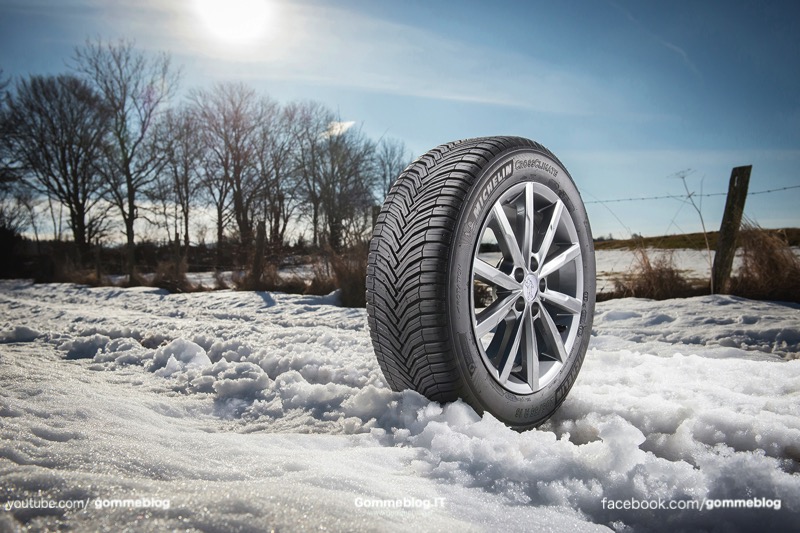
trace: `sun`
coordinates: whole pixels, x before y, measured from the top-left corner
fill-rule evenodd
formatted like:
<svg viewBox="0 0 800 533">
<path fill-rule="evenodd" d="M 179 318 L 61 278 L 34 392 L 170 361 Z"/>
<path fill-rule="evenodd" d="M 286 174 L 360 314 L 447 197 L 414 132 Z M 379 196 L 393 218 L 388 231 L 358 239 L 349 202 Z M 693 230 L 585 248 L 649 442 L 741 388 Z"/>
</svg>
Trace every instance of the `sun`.
<svg viewBox="0 0 800 533">
<path fill-rule="evenodd" d="M 265 36 L 272 14 L 268 0 L 194 0 L 195 9 L 208 30 L 216 39 L 229 44 L 248 44 L 256 41 Z"/>
</svg>

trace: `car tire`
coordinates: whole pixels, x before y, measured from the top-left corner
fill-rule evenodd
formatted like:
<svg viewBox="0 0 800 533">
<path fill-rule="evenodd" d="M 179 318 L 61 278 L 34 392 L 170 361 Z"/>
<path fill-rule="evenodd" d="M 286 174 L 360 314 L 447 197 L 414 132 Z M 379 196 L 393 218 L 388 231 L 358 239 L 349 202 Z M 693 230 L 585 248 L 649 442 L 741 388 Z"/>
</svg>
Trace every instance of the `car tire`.
<svg viewBox="0 0 800 533">
<path fill-rule="evenodd" d="M 580 194 L 566 169 L 552 153 L 534 141 L 516 137 L 488 137 L 458 141 L 436 147 L 412 163 L 395 181 L 378 216 L 370 246 L 367 273 L 367 311 L 372 344 L 386 382 L 395 392 L 410 388 L 437 402 L 450 402 L 461 398 L 481 414 L 487 412 L 511 427 L 522 431 L 540 425 L 556 411 L 575 381 L 587 350 L 595 306 L 595 261 L 590 226 Z"/>
</svg>

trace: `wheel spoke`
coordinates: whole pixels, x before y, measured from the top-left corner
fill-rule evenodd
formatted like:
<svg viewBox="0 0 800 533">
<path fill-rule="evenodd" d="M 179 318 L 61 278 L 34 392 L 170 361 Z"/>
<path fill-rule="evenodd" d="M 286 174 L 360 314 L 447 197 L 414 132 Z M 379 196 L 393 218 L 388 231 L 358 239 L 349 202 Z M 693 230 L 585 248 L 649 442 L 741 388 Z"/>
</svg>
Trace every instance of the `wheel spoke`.
<svg viewBox="0 0 800 533">
<path fill-rule="evenodd" d="M 548 254 L 555 236 L 556 231 L 564 209 L 564 204 L 558 199 L 553 205 L 553 211 L 545 234 L 537 255 L 540 266 L 543 264 Z"/>
<path fill-rule="evenodd" d="M 500 202 L 494 204 L 493 213 L 493 220 L 494 224 L 490 224 L 495 232 L 498 243 L 505 257 L 511 259 L 515 266 L 524 266 L 525 262 L 519 247 L 518 241 L 502 206 Z"/>
<path fill-rule="evenodd" d="M 498 366 L 499 374 L 499 381 L 503 383 L 507 382 L 515 362 L 518 351 L 520 346 L 522 334 L 524 330 L 523 324 L 526 313 L 523 313 L 515 322 L 509 337 L 503 340 L 507 341 L 501 347 L 501 358 Z"/>
<path fill-rule="evenodd" d="M 574 328 L 578 327 L 577 319 L 586 307 L 582 299 L 584 283 L 584 249 L 571 212 L 555 190 L 542 183 L 527 181 L 512 184 L 490 205 L 480 228 L 472 259 L 470 283 L 478 289 L 490 288 L 495 299 L 474 299 L 471 318 L 478 349 L 495 382 L 511 393 L 524 395 L 543 390 L 559 375 L 558 368 L 568 363 L 575 346 Z M 489 260 L 491 250 L 497 253 Z"/>
<path fill-rule="evenodd" d="M 539 390 L 539 360 L 538 347 L 535 332 L 534 321 L 535 318 L 530 307 L 526 311 L 524 320 L 525 324 L 525 346 L 523 351 L 524 355 L 523 361 L 525 366 L 526 380 L 533 391 Z"/>
<path fill-rule="evenodd" d="M 476 257 L 473 262 L 473 272 L 475 278 L 491 286 L 500 287 L 510 290 L 520 290 L 520 283 L 498 269 L 490 265 L 484 261 Z"/>
<path fill-rule="evenodd" d="M 539 276 L 543 278 L 559 270 L 580 255 L 580 247 L 576 242 L 566 250 L 551 260 L 541 266 Z"/>
<path fill-rule="evenodd" d="M 493 302 L 485 309 L 476 316 L 476 335 L 479 339 L 491 331 L 507 316 L 509 311 L 514 304 L 517 298 L 516 294 L 511 294 L 502 299 L 499 298 Z"/>
<path fill-rule="evenodd" d="M 567 359 L 567 355 L 563 341 L 557 327 L 552 318 L 545 308 L 541 306 L 539 315 L 544 326 L 544 333 L 548 340 L 551 347 L 555 352 L 553 355 L 559 362 L 564 363 Z"/>
<path fill-rule="evenodd" d="M 527 183 L 525 187 L 525 199 L 523 221 L 523 236 L 521 248 L 522 255 L 525 261 L 526 268 L 530 267 L 530 259 L 533 252 L 534 220 L 534 189 L 532 183 Z"/>
<path fill-rule="evenodd" d="M 546 290 L 540 293 L 542 299 L 545 301 L 573 314 L 579 314 L 582 309 L 582 302 L 576 298 L 570 296 L 553 290 Z"/>
</svg>

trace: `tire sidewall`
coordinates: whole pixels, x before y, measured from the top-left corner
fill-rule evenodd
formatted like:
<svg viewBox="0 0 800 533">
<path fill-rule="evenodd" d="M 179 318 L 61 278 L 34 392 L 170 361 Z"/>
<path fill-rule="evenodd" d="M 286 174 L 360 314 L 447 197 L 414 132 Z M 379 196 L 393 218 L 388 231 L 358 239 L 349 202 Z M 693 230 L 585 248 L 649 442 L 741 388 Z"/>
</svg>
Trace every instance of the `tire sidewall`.
<svg viewBox="0 0 800 533">
<path fill-rule="evenodd" d="M 456 361 L 468 394 L 477 408 L 492 413 L 505 424 L 522 429 L 535 426 L 547 419 L 563 401 L 575 380 L 580 369 L 589 341 L 595 301 L 595 262 L 591 231 L 582 200 L 574 183 L 563 165 L 549 153 L 531 148 L 519 148 L 500 153 L 486 165 L 468 192 L 456 225 L 455 244 L 451 250 L 447 304 Z M 547 386 L 539 391 L 525 395 L 519 395 L 505 389 L 492 377 L 478 349 L 478 343 L 472 325 L 471 267 L 482 225 L 489 211 L 500 196 L 511 187 L 528 181 L 543 184 L 558 195 L 574 222 L 583 259 L 583 282 L 582 309 L 576 337 L 567 363 Z"/>
</svg>

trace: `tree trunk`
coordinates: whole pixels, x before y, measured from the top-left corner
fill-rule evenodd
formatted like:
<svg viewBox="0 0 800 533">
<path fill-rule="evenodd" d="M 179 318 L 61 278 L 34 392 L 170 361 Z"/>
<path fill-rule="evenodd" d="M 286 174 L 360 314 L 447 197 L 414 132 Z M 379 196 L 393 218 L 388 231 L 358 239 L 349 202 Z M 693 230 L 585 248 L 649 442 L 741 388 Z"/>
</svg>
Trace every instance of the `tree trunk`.
<svg viewBox="0 0 800 533">
<path fill-rule="evenodd" d="M 139 284 L 135 280 L 135 245 L 134 224 L 137 217 L 137 209 L 135 203 L 135 191 L 132 179 L 128 176 L 127 183 L 127 218 L 125 216 L 127 245 L 127 272 L 129 285 Z"/>
<path fill-rule="evenodd" d="M 319 213 L 318 206 L 315 202 L 312 207 L 312 214 L 313 236 L 313 244 L 314 248 L 319 247 Z"/>
<path fill-rule="evenodd" d="M 340 220 L 336 217 L 332 217 L 329 222 L 329 241 L 328 243 L 334 252 L 338 253 L 341 252 L 342 242 L 342 225 Z"/>
<path fill-rule="evenodd" d="M 222 204 L 217 204 L 217 243 L 215 255 L 215 271 L 220 269 L 222 261 L 222 250 L 224 234 L 224 213 Z"/>
<path fill-rule="evenodd" d="M 87 240 L 86 231 L 85 216 L 78 208 L 72 217 L 71 225 L 73 230 L 73 236 L 75 243 L 77 255 L 77 265 L 79 268 L 83 266 L 83 261 L 88 260 L 89 254 L 89 246 Z"/>
<path fill-rule="evenodd" d="M 96 278 L 99 285 L 102 285 L 102 256 L 102 248 L 100 243 L 98 239 L 95 245 L 94 253 L 95 271 Z"/>
<path fill-rule="evenodd" d="M 266 228 L 264 219 L 258 222 L 255 247 L 249 282 L 249 288 L 252 290 L 259 290 L 262 284 L 262 280 L 264 268 L 264 261 L 266 241 Z"/>
<path fill-rule="evenodd" d="M 189 225 L 189 214 L 188 209 L 184 213 L 184 256 L 188 263 L 188 259 L 190 250 Z"/>
<path fill-rule="evenodd" d="M 128 279 L 128 285 L 133 286 L 138 284 L 135 279 L 135 246 L 133 225 L 134 221 L 133 217 L 129 215 L 125 220 L 126 226 L 126 267 Z"/>
</svg>

